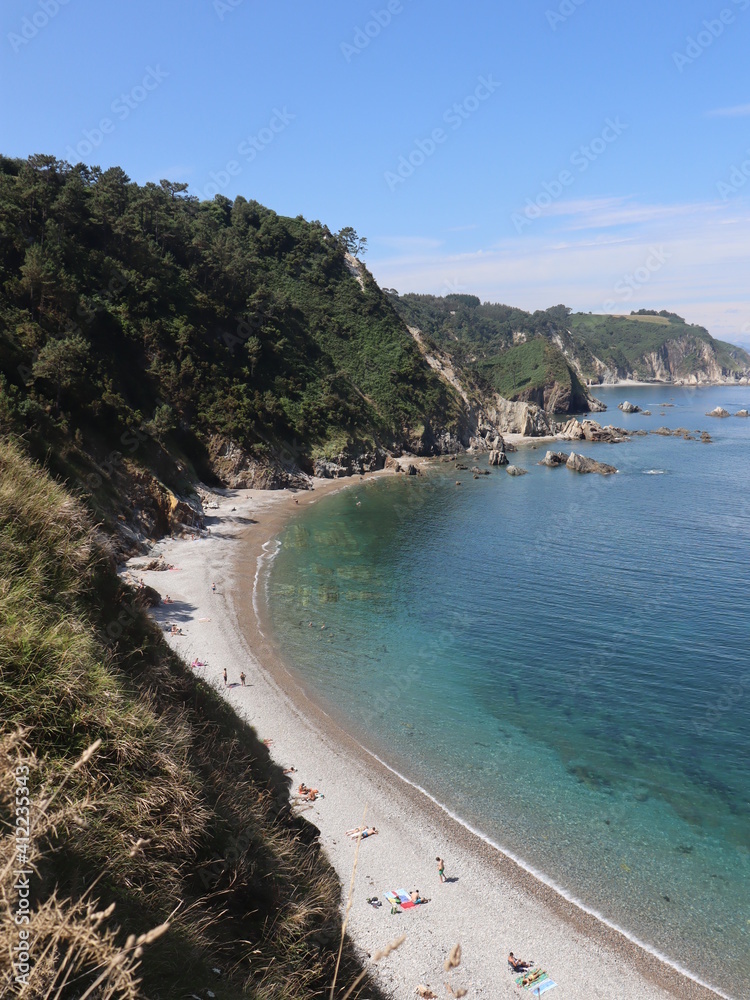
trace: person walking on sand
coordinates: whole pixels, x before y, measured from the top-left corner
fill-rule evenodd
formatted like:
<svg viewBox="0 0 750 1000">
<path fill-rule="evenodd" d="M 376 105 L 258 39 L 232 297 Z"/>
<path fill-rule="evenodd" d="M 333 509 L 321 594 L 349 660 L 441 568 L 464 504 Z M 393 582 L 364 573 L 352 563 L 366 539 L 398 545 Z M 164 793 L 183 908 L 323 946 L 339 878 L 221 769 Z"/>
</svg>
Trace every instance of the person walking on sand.
<svg viewBox="0 0 750 1000">
<path fill-rule="evenodd" d="M 242 686 L 246 686 L 246 675 L 243 670 L 240 674 L 240 678 L 241 684 Z"/>
<path fill-rule="evenodd" d="M 443 859 L 438 856 L 436 859 L 439 878 L 441 883 L 443 883 L 446 881 L 445 872 L 444 874 L 445 863 Z"/>
<path fill-rule="evenodd" d="M 212 584 L 212 592 L 215 593 L 216 591 L 216 585 L 214 581 Z"/>
<path fill-rule="evenodd" d="M 227 670 L 225 667 L 223 670 L 223 679 L 224 687 L 227 687 Z"/>
</svg>

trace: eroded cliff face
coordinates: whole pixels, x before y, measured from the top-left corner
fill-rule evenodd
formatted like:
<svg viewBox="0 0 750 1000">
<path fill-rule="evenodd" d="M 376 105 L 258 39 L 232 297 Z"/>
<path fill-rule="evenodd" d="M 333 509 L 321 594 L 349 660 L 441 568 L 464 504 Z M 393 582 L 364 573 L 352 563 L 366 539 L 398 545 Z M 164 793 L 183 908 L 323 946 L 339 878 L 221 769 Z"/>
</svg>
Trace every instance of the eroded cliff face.
<svg viewBox="0 0 750 1000">
<path fill-rule="evenodd" d="M 631 364 L 611 365 L 591 354 L 585 361 L 588 367 L 588 379 L 601 384 L 610 384 L 627 379 L 693 385 L 726 384 L 747 384 L 750 379 L 750 370 L 732 369 L 721 363 L 712 344 L 700 338 L 687 334 L 666 341 L 661 348 L 647 353 Z M 574 360 L 566 351 L 566 355 L 573 364 Z"/>
</svg>

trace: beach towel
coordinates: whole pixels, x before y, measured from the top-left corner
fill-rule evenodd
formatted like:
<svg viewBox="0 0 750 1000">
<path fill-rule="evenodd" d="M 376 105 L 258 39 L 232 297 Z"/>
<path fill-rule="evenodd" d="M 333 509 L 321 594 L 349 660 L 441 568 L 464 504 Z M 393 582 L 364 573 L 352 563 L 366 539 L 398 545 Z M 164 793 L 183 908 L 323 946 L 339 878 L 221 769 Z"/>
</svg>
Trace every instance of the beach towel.
<svg viewBox="0 0 750 1000">
<path fill-rule="evenodd" d="M 415 907 L 416 904 L 411 901 L 408 893 L 403 890 L 390 890 L 383 894 L 385 899 L 393 906 L 399 906 L 403 909 L 409 909 Z"/>
<path fill-rule="evenodd" d="M 515 983 L 533 996 L 541 996 L 548 991 L 556 987 L 557 984 L 550 978 L 545 970 L 538 968 L 516 978 Z M 528 979 L 530 976 L 534 977 L 532 982 L 524 985 L 524 979 Z"/>
</svg>

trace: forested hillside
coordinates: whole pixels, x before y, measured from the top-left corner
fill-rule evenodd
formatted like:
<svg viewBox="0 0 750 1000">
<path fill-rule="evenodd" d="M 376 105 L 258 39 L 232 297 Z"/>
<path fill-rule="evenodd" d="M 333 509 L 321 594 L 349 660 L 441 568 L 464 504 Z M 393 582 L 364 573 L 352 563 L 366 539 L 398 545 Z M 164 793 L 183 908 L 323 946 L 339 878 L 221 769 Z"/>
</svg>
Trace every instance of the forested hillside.
<svg viewBox="0 0 750 1000">
<path fill-rule="evenodd" d="M 581 381 L 575 366 L 562 351 L 562 336 L 568 341 L 566 326 L 570 310 L 561 305 L 532 313 L 501 304 L 483 303 L 474 295 L 454 294 L 442 298 L 428 295 L 407 294 L 402 296 L 392 295 L 396 308 L 407 324 L 418 328 L 453 358 L 458 366 L 475 378 L 486 392 L 496 392 L 507 399 L 533 402 L 552 412 L 565 413 L 587 411 L 595 405 Z"/>
<path fill-rule="evenodd" d="M 407 324 L 417 327 L 468 372 L 479 378 L 486 390 L 493 390 L 508 399 L 532 400 L 551 410 L 587 409 L 587 386 L 628 379 L 696 384 L 734 381 L 750 376 L 750 355 L 743 349 L 713 338 L 704 327 L 688 324 L 677 314 L 643 309 L 629 315 L 605 315 L 572 312 L 564 304 L 531 313 L 502 304 L 480 302 L 476 296 L 459 294 L 440 297 L 410 294 L 400 295 L 390 292 L 394 305 Z"/>
<path fill-rule="evenodd" d="M 119 167 L 104 171 L 36 155 L 27 161 L 0 159 L 0 353 L 4 418 L 43 453 L 50 444 L 61 470 L 86 481 L 92 454 L 100 467 L 112 447 L 126 456 L 137 451 L 139 460 L 175 484 L 185 472 L 211 477 L 221 465 L 242 460 L 249 469 L 286 465 L 309 469 L 317 456 L 398 447 L 430 452 L 436 433 L 455 431 L 463 414 L 457 394 L 430 370 L 398 316 L 367 270 L 349 254 L 346 234 L 333 235 L 322 223 L 287 218 L 242 197 L 200 203 L 176 183 L 135 185 Z"/>
</svg>

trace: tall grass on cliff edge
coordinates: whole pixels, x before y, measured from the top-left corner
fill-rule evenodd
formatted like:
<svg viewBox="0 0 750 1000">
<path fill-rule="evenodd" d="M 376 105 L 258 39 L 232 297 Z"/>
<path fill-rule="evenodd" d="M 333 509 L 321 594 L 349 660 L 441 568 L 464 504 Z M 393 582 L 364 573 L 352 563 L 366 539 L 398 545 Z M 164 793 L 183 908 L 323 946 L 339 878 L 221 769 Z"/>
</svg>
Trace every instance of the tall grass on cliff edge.
<svg viewBox="0 0 750 1000">
<path fill-rule="evenodd" d="M 17 939 L 8 911 L 16 901 L 6 868 L 14 846 L 9 784 L 15 759 L 22 755 L 30 769 L 35 875 L 32 881 L 34 972 L 23 998 L 147 997 L 153 1000 L 185 996 L 298 1000 L 323 996 L 332 979 L 341 927 L 339 882 L 317 845 L 317 830 L 289 810 L 288 782 L 257 737 L 208 686 L 196 680 L 172 653 L 138 604 L 138 594 L 119 583 L 108 551 L 81 504 L 24 456 L 16 444 L 0 439 L 0 764 L 0 996 L 8 995 L 10 949 Z M 347 940 L 340 981 L 352 983 L 362 971 Z M 102 744 L 78 768 L 72 767 L 97 740 Z M 366 979 L 358 996 L 381 996 Z M 59 968 L 76 970 L 67 981 L 53 978 Z M 47 812 L 43 806 L 56 788 L 62 788 Z"/>
</svg>

